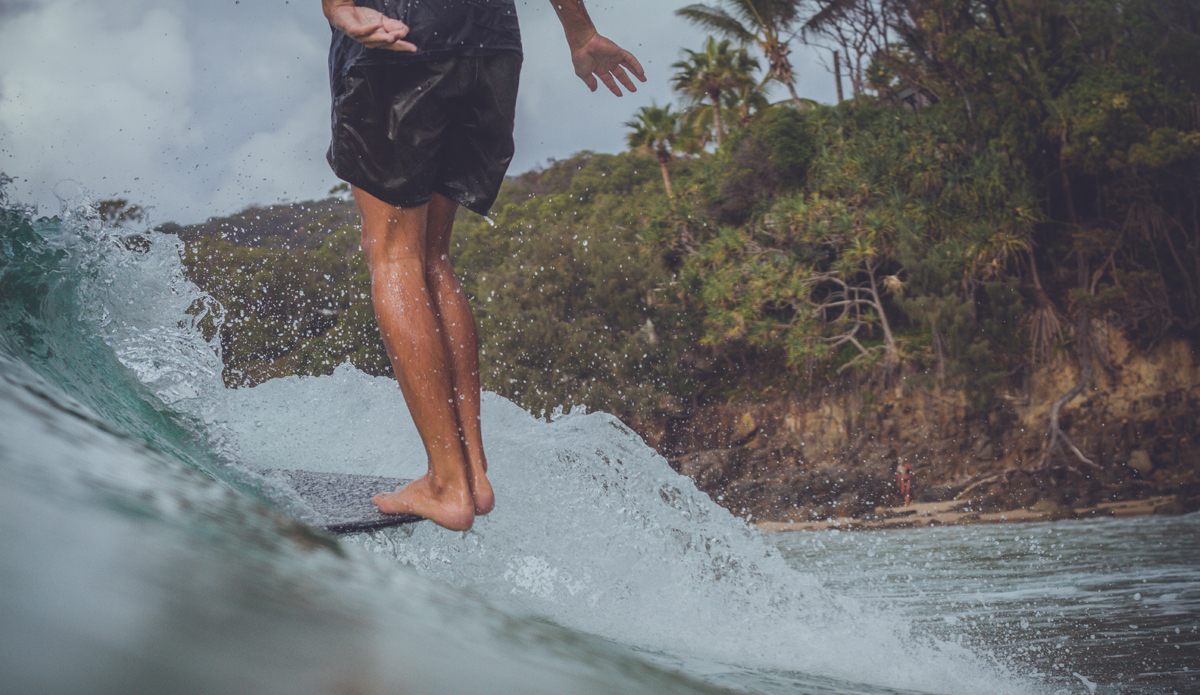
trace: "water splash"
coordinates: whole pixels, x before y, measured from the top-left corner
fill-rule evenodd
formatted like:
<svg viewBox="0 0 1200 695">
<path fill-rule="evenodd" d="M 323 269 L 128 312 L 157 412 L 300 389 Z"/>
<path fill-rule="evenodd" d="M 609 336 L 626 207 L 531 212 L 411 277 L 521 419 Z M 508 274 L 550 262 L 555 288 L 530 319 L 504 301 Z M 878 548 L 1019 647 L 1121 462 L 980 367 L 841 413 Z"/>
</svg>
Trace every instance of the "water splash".
<svg viewBox="0 0 1200 695">
<path fill-rule="evenodd" d="M 1029 688 L 1001 665 L 951 639 L 917 634 L 909 624 L 827 590 L 813 575 L 792 570 L 759 536 L 699 491 L 617 419 L 604 413 L 565 415 L 551 422 L 539 420 L 498 395 L 484 394 L 483 424 L 492 480 L 498 492 L 498 508 L 464 535 L 421 524 L 352 537 L 349 541 L 384 558 L 416 568 L 422 574 L 471 591 L 503 605 L 627 645 L 670 663 L 703 663 L 764 672 L 818 674 L 848 682 L 940 692 L 1023 692 Z M 230 393 L 223 421 L 245 456 L 245 466 L 296 468 L 410 477 L 424 472 L 424 453 L 395 383 L 342 366 L 330 377 L 289 377 Z"/>
<path fill-rule="evenodd" d="M 844 684 L 877 683 L 876 693 L 904 687 L 929 692 L 1022 692 L 1029 687 L 1002 665 L 953 641 L 916 633 L 910 623 L 825 589 L 814 576 L 791 569 L 745 525 L 708 499 L 619 421 L 604 413 L 566 415 L 551 422 L 539 420 L 502 398 L 488 394 L 483 403 L 484 432 L 499 507 L 467 534 L 453 534 L 427 523 L 354 538 L 349 542 L 390 563 L 408 565 L 425 576 L 480 595 L 489 601 L 618 643 L 652 658 L 702 674 L 753 671 L 757 690 L 770 691 L 768 674 L 836 679 Z M 68 257 L 76 321 L 95 332 L 138 380 L 172 410 L 187 415 L 215 457 L 249 471 L 274 467 L 400 475 L 418 475 L 424 467 L 422 449 L 395 384 L 343 366 L 329 377 L 289 377 L 250 389 L 226 390 L 221 382 L 219 348 L 202 337 L 198 316 L 221 310 L 182 276 L 178 240 L 146 230 L 148 252 L 129 244 L 127 231 L 105 227 L 88 204 L 67 206 L 59 234 L 47 243 Z"/>
</svg>

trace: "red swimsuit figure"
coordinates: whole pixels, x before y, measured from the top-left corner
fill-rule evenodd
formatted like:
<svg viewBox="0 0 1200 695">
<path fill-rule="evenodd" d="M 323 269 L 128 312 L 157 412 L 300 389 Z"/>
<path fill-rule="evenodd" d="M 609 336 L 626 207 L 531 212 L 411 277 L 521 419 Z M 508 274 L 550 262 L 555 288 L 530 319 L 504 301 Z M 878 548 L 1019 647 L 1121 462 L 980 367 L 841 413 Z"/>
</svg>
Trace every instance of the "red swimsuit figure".
<svg viewBox="0 0 1200 695">
<path fill-rule="evenodd" d="M 900 463 L 897 468 L 897 482 L 899 493 L 904 497 L 904 506 L 909 506 L 911 503 L 911 487 L 913 472 L 911 465 L 907 463 Z"/>
</svg>

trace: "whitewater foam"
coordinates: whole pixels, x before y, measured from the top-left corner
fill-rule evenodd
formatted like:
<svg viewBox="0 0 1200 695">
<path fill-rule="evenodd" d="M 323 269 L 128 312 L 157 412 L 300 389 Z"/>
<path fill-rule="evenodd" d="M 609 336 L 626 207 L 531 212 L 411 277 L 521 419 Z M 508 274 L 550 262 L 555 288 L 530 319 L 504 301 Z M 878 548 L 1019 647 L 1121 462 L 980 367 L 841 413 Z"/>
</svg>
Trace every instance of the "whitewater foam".
<svg viewBox="0 0 1200 695">
<path fill-rule="evenodd" d="M 569 414 L 549 423 L 494 395 L 484 395 L 483 430 L 499 506 L 470 532 L 459 535 L 425 523 L 349 539 L 374 554 L 416 568 L 420 573 L 571 628 L 598 635 L 672 662 L 703 662 L 787 673 L 800 672 L 928 692 L 1023 692 L 1029 688 L 1003 665 L 954 641 L 917 634 L 908 623 L 869 605 L 831 593 L 812 575 L 794 571 L 758 535 L 702 493 L 616 418 L 603 413 Z M 249 471 L 275 467 L 412 477 L 424 471 L 424 453 L 394 381 L 366 375 L 345 364 L 327 377 L 288 377 L 248 389 L 227 390 L 222 384 L 219 348 L 200 334 L 197 314 L 220 310 L 183 276 L 177 239 L 146 231 L 153 242 L 147 254 L 130 250 L 119 232 L 79 217 L 72 247 L 89 281 L 80 286 L 84 305 L 119 359 L 166 403 L 196 418 L 217 454 Z"/>
<path fill-rule="evenodd" d="M 671 660 L 701 660 L 763 670 L 816 673 L 847 680 L 936 692 L 1015 692 L 1023 689 L 1003 667 L 953 641 L 914 634 L 909 625 L 860 602 L 828 592 L 813 575 L 793 571 L 760 537 L 698 490 L 616 418 L 604 413 L 566 415 L 552 422 L 540 420 L 501 397 L 485 393 L 482 414 L 491 478 L 498 492 L 498 508 L 464 535 L 422 524 L 352 537 L 349 541 L 377 554 L 414 567 L 421 573 L 572 628 L 595 634 Z M 227 393 L 222 423 L 234 437 L 247 465 L 414 477 L 424 472 L 423 451 L 394 380 L 366 375 L 345 364 L 328 377 L 290 377 Z"/>
</svg>

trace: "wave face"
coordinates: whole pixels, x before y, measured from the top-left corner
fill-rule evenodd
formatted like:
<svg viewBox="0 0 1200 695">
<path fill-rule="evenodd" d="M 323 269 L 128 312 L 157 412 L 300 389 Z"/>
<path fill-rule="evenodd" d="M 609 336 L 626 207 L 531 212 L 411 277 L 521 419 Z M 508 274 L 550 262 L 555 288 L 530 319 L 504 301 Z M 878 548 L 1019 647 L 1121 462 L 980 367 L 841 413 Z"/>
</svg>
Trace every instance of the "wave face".
<svg viewBox="0 0 1200 695">
<path fill-rule="evenodd" d="M 1012 693 L 1038 690 L 990 653 L 918 629 L 915 622 L 826 589 L 813 575 L 791 569 L 775 549 L 700 492 L 613 416 L 572 412 L 544 422 L 496 395 L 485 394 L 482 423 L 499 505 L 469 533 L 452 533 L 426 523 L 334 540 L 303 527 L 260 499 L 262 469 L 289 468 L 415 477 L 424 470 L 422 448 L 395 383 L 342 366 L 332 376 L 278 379 L 251 389 L 224 389 L 219 351 L 197 328 L 205 317 L 221 320 L 220 307 L 183 278 L 176 238 L 143 231 L 139 239 L 102 225 L 85 202 L 68 204 L 62 217 L 37 219 L 17 205 L 0 211 L 0 504 L 4 507 L 1 571 L 13 580 L 1 599 L 0 667 L 20 691 L 85 689 L 89 692 L 321 692 L 576 692 L 947 693 Z"/>
</svg>

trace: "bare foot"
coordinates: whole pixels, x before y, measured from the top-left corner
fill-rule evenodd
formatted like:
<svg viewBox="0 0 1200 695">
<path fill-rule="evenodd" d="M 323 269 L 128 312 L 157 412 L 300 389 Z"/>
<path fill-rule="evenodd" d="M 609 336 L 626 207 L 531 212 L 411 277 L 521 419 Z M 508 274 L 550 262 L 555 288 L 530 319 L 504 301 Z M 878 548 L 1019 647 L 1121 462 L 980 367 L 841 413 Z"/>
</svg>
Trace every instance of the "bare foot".
<svg viewBox="0 0 1200 695">
<path fill-rule="evenodd" d="M 399 487 L 391 493 L 381 493 L 371 500 L 385 514 L 405 513 L 412 514 L 428 519 L 445 528 L 457 531 L 466 531 L 472 527 L 475 515 L 469 491 L 436 490 L 427 474 L 403 487 Z"/>
<path fill-rule="evenodd" d="M 476 472 L 472 471 L 469 479 L 474 503 L 474 511 L 477 516 L 487 515 L 494 507 L 495 501 L 494 492 L 485 472 L 481 471 Z"/>
</svg>

